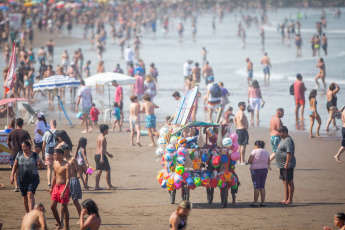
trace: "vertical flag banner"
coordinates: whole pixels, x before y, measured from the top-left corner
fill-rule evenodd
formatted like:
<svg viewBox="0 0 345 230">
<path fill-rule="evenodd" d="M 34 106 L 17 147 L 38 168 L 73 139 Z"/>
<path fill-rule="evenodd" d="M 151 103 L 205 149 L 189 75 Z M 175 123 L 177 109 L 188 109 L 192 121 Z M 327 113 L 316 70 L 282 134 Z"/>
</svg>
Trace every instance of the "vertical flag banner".
<svg viewBox="0 0 345 230">
<path fill-rule="evenodd" d="M 4 86 L 6 94 L 10 93 L 14 85 L 14 83 L 16 79 L 16 48 L 14 43 L 11 57 L 8 71 L 7 75 L 6 80 L 4 83 Z"/>
</svg>

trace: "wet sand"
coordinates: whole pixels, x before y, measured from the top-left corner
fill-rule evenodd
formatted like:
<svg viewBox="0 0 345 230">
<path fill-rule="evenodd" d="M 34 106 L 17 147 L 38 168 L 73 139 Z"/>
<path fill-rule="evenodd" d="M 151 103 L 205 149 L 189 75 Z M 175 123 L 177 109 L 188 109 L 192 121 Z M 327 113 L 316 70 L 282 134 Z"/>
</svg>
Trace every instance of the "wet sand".
<svg viewBox="0 0 345 230">
<path fill-rule="evenodd" d="M 339 138 L 309 139 L 305 133 L 290 133 L 296 144 L 297 167 L 295 171 L 295 190 L 294 205 L 290 206 L 284 206 L 277 203 L 284 198 L 283 183 L 278 179 L 279 173 L 274 164 L 268 176 L 266 186 L 266 208 L 249 208 L 253 198 L 253 189 L 249 170 L 249 166 L 237 166 L 236 170 L 241 182 L 238 193 L 236 206 L 228 205 L 227 209 L 221 208 L 219 189 L 215 189 L 214 204 L 207 204 L 205 188 L 198 188 L 191 192 L 190 200 L 193 204 L 193 209 L 188 220 L 188 229 L 321 229 L 324 225 L 333 226 L 333 215 L 338 212 L 345 212 L 345 186 L 344 182 L 345 170 L 345 163 L 337 163 L 333 157 L 341 144 Z M 120 133 L 116 132 L 108 134 L 108 151 L 115 155 L 110 161 L 113 185 L 118 186 L 117 191 L 83 191 L 83 199 L 90 198 L 97 202 L 102 220 L 101 229 L 168 229 L 168 222 L 170 214 L 175 210 L 176 206 L 169 203 L 169 192 L 165 189 L 161 189 L 156 179 L 160 166 L 155 155 L 155 148 L 147 147 L 130 147 L 129 133 Z M 0 221 L 4 223 L 4 229 L 20 229 L 22 217 L 25 213 L 20 193 L 13 193 L 13 186 L 9 184 L 10 174 L 9 166 L 0 165 L 0 183 L 4 183 L 6 189 L 0 189 Z M 37 202 L 41 202 L 45 205 L 48 228 L 52 230 L 56 224 L 49 206 L 51 201 L 48 192 L 44 191 L 47 185 L 46 171 L 40 170 L 40 177 L 41 182 L 35 196 Z M 266 149 L 271 153 L 268 129 L 260 128 L 250 128 L 250 143 L 248 147 L 246 159 L 253 148 L 252 142 L 259 139 L 266 141 Z M 90 164 L 95 167 L 93 157 L 95 146 L 95 139 L 99 133 L 96 127 L 93 133 L 86 135 L 88 141 L 87 154 Z M 73 128 L 63 127 L 69 134 L 76 148 L 77 142 L 81 136 L 82 127 L 77 126 Z M 75 224 L 78 217 L 75 207 L 69 203 L 71 229 L 79 229 Z M 89 185 L 95 187 L 95 174 L 89 178 Z M 141 141 L 144 146 L 149 145 L 149 139 L 146 135 Z M 23 126 L 28 130 L 33 138 L 34 126 Z M 101 187 L 106 188 L 104 174 L 101 178 Z M 176 197 L 176 203 L 181 201 L 179 190 Z M 1 126 L 5 123 L 5 119 L 1 119 Z M 124 130 L 128 127 L 126 123 Z"/>
</svg>

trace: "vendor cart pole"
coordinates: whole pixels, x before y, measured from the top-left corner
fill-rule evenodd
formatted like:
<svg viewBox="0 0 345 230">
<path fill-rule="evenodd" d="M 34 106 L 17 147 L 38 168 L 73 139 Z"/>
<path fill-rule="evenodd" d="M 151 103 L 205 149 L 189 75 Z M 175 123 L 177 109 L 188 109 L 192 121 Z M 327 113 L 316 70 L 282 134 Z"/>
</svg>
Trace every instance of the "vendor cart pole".
<svg viewBox="0 0 345 230">
<path fill-rule="evenodd" d="M 219 123 L 223 110 L 223 107 L 221 106 L 218 112 L 216 122 L 214 123 Z"/>
</svg>

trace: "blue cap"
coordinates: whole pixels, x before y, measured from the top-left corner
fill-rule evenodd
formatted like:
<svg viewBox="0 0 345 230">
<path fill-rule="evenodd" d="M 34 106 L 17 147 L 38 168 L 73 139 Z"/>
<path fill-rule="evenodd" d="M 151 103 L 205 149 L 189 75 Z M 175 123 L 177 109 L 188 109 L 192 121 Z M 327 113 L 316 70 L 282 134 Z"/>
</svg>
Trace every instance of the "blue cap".
<svg viewBox="0 0 345 230">
<path fill-rule="evenodd" d="M 297 73 L 296 76 L 296 78 L 299 78 L 303 76 L 299 73 Z"/>
</svg>

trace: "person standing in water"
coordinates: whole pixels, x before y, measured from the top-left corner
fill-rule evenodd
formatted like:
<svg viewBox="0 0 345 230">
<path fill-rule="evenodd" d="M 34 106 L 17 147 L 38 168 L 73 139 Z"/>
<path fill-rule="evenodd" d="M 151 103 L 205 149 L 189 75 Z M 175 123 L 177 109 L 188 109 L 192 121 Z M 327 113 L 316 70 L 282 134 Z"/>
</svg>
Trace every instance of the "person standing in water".
<svg viewBox="0 0 345 230">
<path fill-rule="evenodd" d="M 317 85 L 317 89 L 318 89 L 320 85 L 319 84 L 318 79 L 320 78 L 322 80 L 324 87 L 325 90 L 326 88 L 325 78 L 326 76 L 326 68 L 323 58 L 320 58 L 317 65 L 315 66 L 320 69 L 319 72 L 315 78 L 315 81 Z"/>
<path fill-rule="evenodd" d="M 344 109 L 341 116 L 343 125 L 341 132 L 342 134 L 342 139 L 341 146 L 338 152 L 334 157 L 335 158 L 337 162 L 343 162 L 340 159 L 341 154 L 344 152 L 345 152 L 345 111 Z"/>
<path fill-rule="evenodd" d="M 299 110 L 301 107 L 301 120 L 304 120 L 303 113 L 304 115 L 305 99 L 305 91 L 307 90 L 303 82 L 302 81 L 303 78 L 301 74 L 297 72 L 296 76 L 297 80 L 293 83 L 294 88 L 295 106 L 296 104 L 295 111 L 295 117 L 297 122 L 299 119 L 298 112 L 299 114 Z"/>
<path fill-rule="evenodd" d="M 248 75 L 247 80 L 248 82 L 248 86 L 250 86 L 250 84 L 253 80 L 253 65 L 252 60 L 251 62 L 249 58 L 246 58 L 247 66 Z"/>
<path fill-rule="evenodd" d="M 319 133 L 320 128 L 321 124 L 321 119 L 317 111 L 317 102 L 316 100 L 317 92 L 316 90 L 312 90 L 309 95 L 310 111 L 309 110 L 310 122 L 310 129 L 309 127 L 310 134 L 310 138 L 314 138 L 312 131 L 315 119 L 317 120 L 318 124 L 316 132 L 316 137 L 321 137 Z"/>
<path fill-rule="evenodd" d="M 207 51 L 205 47 L 203 47 L 202 50 L 202 66 L 206 66 L 205 65 L 207 61 L 207 59 L 208 49 Z"/>
<path fill-rule="evenodd" d="M 328 40 L 325 33 L 323 33 L 322 38 L 322 49 L 324 50 L 325 56 L 327 56 L 327 52 Z"/>
<path fill-rule="evenodd" d="M 263 65 L 264 79 L 265 84 L 268 83 L 269 83 L 270 77 L 270 72 L 271 64 L 270 60 L 267 55 L 267 53 L 265 53 L 263 58 L 261 60 L 261 64 Z M 267 82 L 266 79 L 266 74 L 267 76 Z"/>
<path fill-rule="evenodd" d="M 299 57 L 303 56 L 302 55 L 301 47 L 302 45 L 302 39 L 300 35 L 301 34 L 297 34 L 295 38 L 296 50 L 297 48 L 296 52 L 296 56 Z"/>
</svg>

